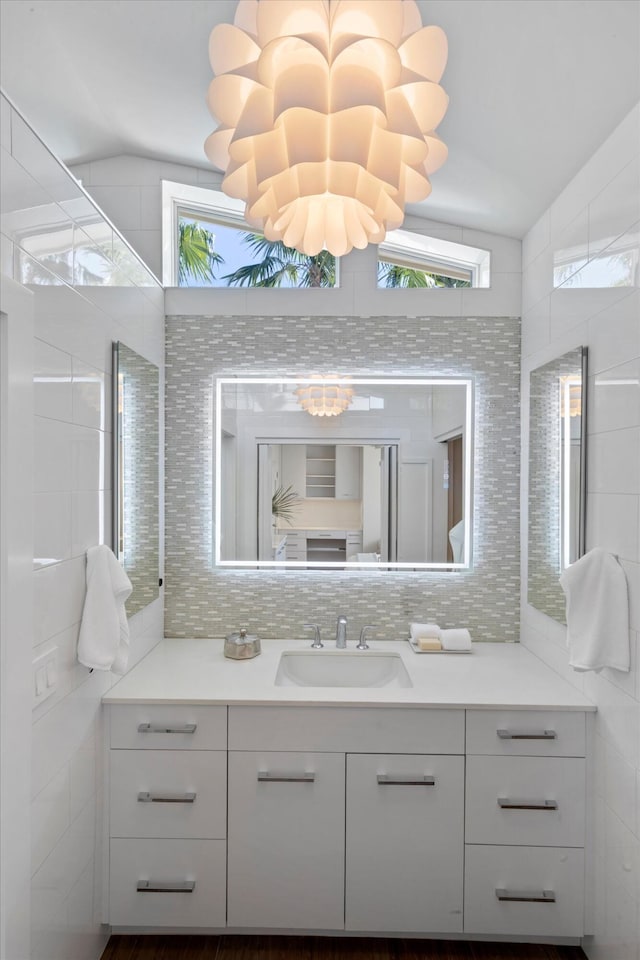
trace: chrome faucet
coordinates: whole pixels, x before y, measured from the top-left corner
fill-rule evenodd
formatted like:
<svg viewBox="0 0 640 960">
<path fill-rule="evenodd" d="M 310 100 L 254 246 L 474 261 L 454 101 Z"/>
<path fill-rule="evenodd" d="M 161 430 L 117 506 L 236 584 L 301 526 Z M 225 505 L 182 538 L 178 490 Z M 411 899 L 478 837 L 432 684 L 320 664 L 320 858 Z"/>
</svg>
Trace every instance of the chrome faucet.
<svg viewBox="0 0 640 960">
<path fill-rule="evenodd" d="M 309 629 L 314 631 L 314 639 L 311 645 L 311 649 L 322 649 L 324 645 L 321 641 L 321 638 L 319 625 L 315 624 L 310 624 L 308 623 L 303 625 L 305 629 Z"/>
<path fill-rule="evenodd" d="M 343 614 L 337 617 L 336 630 L 336 648 L 341 649 L 346 649 L 347 643 L 347 637 L 346 633 L 347 623 L 347 618 Z"/>
<path fill-rule="evenodd" d="M 362 627 L 359 643 L 355 646 L 357 650 L 366 650 L 370 649 L 369 644 L 365 641 L 367 641 L 367 632 L 376 628 L 374 625 L 367 625 Z"/>
</svg>

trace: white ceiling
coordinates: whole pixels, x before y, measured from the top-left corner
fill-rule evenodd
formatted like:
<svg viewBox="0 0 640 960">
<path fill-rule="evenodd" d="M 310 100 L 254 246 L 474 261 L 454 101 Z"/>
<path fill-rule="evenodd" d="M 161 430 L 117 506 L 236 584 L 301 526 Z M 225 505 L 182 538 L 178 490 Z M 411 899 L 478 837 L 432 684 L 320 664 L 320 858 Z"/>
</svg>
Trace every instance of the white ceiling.
<svg viewBox="0 0 640 960">
<path fill-rule="evenodd" d="M 431 219 L 519 237 L 531 226 L 593 152 L 640 99 L 640 0 L 418 0 L 424 24 L 438 24 L 449 39 L 449 61 L 442 82 L 450 97 L 450 108 L 438 131 L 449 147 L 448 163 L 432 177 L 433 193 L 427 201 L 411 207 L 409 211 Z M 49 146 L 68 164 L 125 153 L 208 167 L 202 144 L 215 125 L 204 102 L 211 75 L 207 50 L 209 32 L 217 22 L 234 20 L 235 0 L 1 0 L 2 87 Z"/>
</svg>

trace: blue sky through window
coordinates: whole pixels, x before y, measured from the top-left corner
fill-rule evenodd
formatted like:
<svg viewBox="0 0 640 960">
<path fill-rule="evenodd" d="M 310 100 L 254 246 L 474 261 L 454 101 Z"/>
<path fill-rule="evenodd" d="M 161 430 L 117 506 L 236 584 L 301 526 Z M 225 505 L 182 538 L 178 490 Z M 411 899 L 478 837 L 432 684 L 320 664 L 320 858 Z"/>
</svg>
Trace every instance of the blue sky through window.
<svg viewBox="0 0 640 960">
<path fill-rule="evenodd" d="M 215 265 L 215 279 L 205 286 L 220 287 L 229 287 L 229 282 L 224 277 L 235 272 L 238 268 L 254 262 L 259 262 L 245 240 L 247 232 L 243 229 L 212 222 L 208 220 L 182 214 L 178 217 L 181 223 L 195 224 L 208 231 L 214 236 L 214 250 L 223 257 L 224 263 Z M 205 285 L 199 280 L 188 276 L 181 286 L 192 287 L 200 287 Z M 281 288 L 291 288 L 297 286 L 290 280 L 285 278 L 281 284 Z"/>
</svg>

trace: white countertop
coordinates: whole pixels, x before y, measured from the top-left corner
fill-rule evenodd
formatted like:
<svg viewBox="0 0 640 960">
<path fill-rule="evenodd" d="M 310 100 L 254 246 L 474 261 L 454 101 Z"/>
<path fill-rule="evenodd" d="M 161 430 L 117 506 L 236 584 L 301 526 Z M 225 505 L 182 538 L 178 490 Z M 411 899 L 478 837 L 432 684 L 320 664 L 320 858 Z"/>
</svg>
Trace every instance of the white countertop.
<svg viewBox="0 0 640 960">
<path fill-rule="evenodd" d="M 371 641 L 371 651 L 391 651 L 400 653 L 414 686 L 406 688 L 276 686 L 274 682 L 281 652 L 309 648 L 309 640 L 262 640 L 262 654 L 251 660 L 235 661 L 224 658 L 222 639 L 164 639 L 135 668 L 115 685 L 102 700 L 106 703 L 214 704 L 414 707 L 418 706 L 493 709 L 539 709 L 595 711 L 594 704 L 519 644 L 475 643 L 470 654 L 415 654 L 407 641 Z M 327 642 L 324 651 L 335 652 L 335 644 Z M 354 653 L 356 643 L 352 640 L 348 651 Z"/>
<path fill-rule="evenodd" d="M 302 533 L 307 532 L 311 533 L 316 532 L 322 532 L 326 531 L 333 532 L 355 533 L 362 534 L 362 527 L 347 527 L 320 525 L 313 525 L 315 526 L 296 527 L 292 526 L 287 528 L 278 528 L 278 533 L 286 535 L 287 532 L 296 533 Z"/>
</svg>

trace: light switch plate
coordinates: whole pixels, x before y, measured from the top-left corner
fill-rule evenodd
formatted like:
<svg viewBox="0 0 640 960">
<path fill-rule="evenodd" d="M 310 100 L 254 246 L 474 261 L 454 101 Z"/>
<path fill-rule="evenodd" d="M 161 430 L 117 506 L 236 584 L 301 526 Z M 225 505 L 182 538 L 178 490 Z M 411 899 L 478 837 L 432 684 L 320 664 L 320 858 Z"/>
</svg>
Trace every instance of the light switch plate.
<svg viewBox="0 0 640 960">
<path fill-rule="evenodd" d="M 33 693 L 32 709 L 34 709 L 41 703 L 54 693 L 57 687 L 57 663 L 58 647 L 51 647 L 32 661 Z"/>
</svg>

